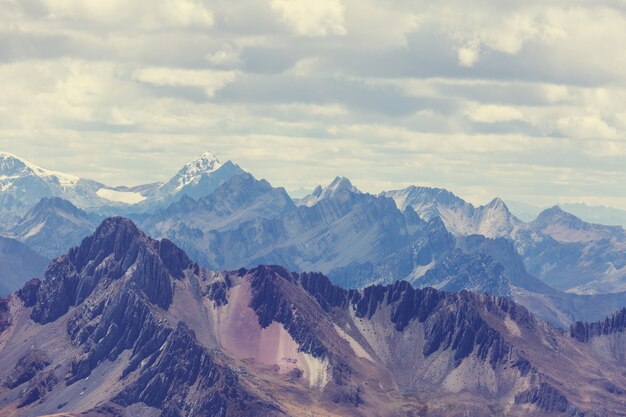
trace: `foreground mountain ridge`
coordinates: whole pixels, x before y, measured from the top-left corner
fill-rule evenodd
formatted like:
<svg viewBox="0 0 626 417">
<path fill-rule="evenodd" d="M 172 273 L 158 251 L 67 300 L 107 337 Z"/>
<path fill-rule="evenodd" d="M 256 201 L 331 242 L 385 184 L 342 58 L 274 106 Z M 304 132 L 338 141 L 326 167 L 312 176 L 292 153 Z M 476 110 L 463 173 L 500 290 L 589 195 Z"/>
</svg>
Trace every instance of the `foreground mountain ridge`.
<svg viewBox="0 0 626 417">
<path fill-rule="evenodd" d="M 200 267 L 168 239 L 152 240 L 125 218 L 109 218 L 79 245 L 50 264 L 42 280 L 34 280 L 0 303 L 0 410 L 6 416 L 75 415 L 85 412 L 100 416 L 190 416 L 303 415 L 370 416 L 412 415 L 441 416 L 474 415 L 549 416 L 626 415 L 622 404 L 626 383 L 623 373 L 623 326 L 598 325 L 608 331 L 578 331 L 599 326 L 579 324 L 566 333 L 545 323 L 509 299 L 465 292 L 449 293 L 430 288 L 418 289 L 403 281 L 356 290 L 341 289 L 320 273 L 292 273 L 279 266 L 261 266 L 229 272 L 213 272 Z"/>
</svg>

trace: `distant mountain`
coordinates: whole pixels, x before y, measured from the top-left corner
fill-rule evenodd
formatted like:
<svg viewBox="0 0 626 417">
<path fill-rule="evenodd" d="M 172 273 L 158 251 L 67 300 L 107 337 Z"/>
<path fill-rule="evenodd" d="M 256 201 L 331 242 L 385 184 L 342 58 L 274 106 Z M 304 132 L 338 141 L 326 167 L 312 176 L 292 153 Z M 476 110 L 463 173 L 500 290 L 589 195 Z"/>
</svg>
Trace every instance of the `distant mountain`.
<svg viewBox="0 0 626 417">
<path fill-rule="evenodd" d="M 571 204 L 561 204 L 560 207 L 564 210 L 573 214 L 588 222 L 607 225 L 616 225 L 626 227 L 626 210 L 622 210 L 610 207 L 589 205 L 582 203 L 575 203 Z"/>
<path fill-rule="evenodd" d="M 17 220 L 44 197 L 60 197 L 71 201 L 78 206 L 83 208 L 98 206 L 104 202 L 96 192 L 106 186 L 94 181 L 70 175 L 44 169 L 10 154 L 0 152 L 0 209 L 3 214 L 2 225 L 6 226 Z"/>
<path fill-rule="evenodd" d="M 591 299 L 563 296 L 563 292 L 585 295 L 613 293 L 607 305 L 614 306 L 626 291 L 626 233 L 621 228 L 589 224 L 554 207 L 541 213 L 536 220 L 525 223 L 512 214 L 501 199 L 496 198 L 486 205 L 476 207 L 444 189 L 417 187 L 385 192 L 375 196 L 360 191 L 346 178 L 338 177 L 325 187 L 319 186 L 310 194 L 294 202 L 284 190 L 258 180 L 230 161 L 222 163 L 210 152 L 183 166 L 169 181 L 132 187 L 108 187 L 95 182 L 49 171 L 6 154 L 2 158 L 2 184 L 0 204 L 4 204 L 3 234 L 17 237 L 48 258 L 60 254 L 93 230 L 101 215 L 125 215 L 133 219 L 152 235 L 172 239 L 204 266 L 217 269 L 249 267 L 262 263 L 281 264 L 294 271 L 319 270 L 343 286 L 356 287 L 405 279 L 418 286 L 430 285 L 443 289 L 465 289 L 512 297 L 538 312 L 536 296 L 548 294 L 553 298 L 538 303 L 562 323 L 581 318 L 583 311 L 594 310 L 594 319 L 608 311 L 591 308 Z M 498 238 L 510 239 L 521 258 L 525 273 L 515 273 L 513 265 L 520 259 L 508 251 L 510 259 L 496 256 L 502 243 L 484 245 L 470 239 L 479 251 L 462 242 L 473 235 L 481 235 L 499 242 Z M 65 198 L 77 207 L 36 206 L 40 198 Z M 548 285 L 539 289 L 537 277 Z"/>
<path fill-rule="evenodd" d="M 319 271 L 325 273 L 336 283 L 345 287 L 362 287 L 376 283 L 391 283 L 402 278 L 421 288 L 429 286 L 450 291 L 468 290 L 509 297 L 527 305 L 541 317 L 560 326 L 568 326 L 571 322 L 584 318 L 596 320 L 626 304 L 626 294 L 590 297 L 567 294 L 550 287 L 528 272 L 512 241 L 504 238 L 490 239 L 479 235 L 455 236 L 448 232 L 440 218 L 435 216 L 428 222 L 423 220 L 409 207 L 402 213 L 390 198 L 362 193 L 353 187 L 347 179 L 338 178 L 314 196 L 316 201 L 295 205 L 284 190 L 247 174 L 233 177 L 209 196 L 197 200 L 187 197 L 154 214 L 144 214 L 133 217 L 151 236 L 171 239 L 204 266 L 218 270 L 252 267 L 259 264 L 279 264 L 296 271 Z M 482 214 L 505 211 L 500 202 L 496 201 L 478 212 Z M 476 216 L 486 225 L 488 217 Z"/>
<path fill-rule="evenodd" d="M 22 287 L 27 280 L 42 276 L 48 264 L 49 260 L 39 255 L 22 243 L 14 239 L 4 237 L 0 237 L 0 296 L 3 296 Z"/>
<path fill-rule="evenodd" d="M 330 274 L 344 285 L 362 285 L 373 282 L 390 282 L 399 277 L 409 276 L 416 270 L 430 264 L 440 252 L 448 250 L 453 244 L 441 222 L 430 225 L 419 218 L 412 209 L 402 212 L 398 210 L 392 200 L 361 193 L 353 187 L 347 179 L 336 179 L 318 195 L 315 204 L 296 206 L 282 188 L 275 188 L 265 181 L 259 181 L 249 175 L 233 177 L 211 195 L 197 201 L 186 199 L 150 216 L 140 216 L 136 219 L 147 232 L 156 237 L 167 237 L 178 244 L 205 266 L 216 269 L 229 269 L 266 263 L 282 264 L 291 269 L 302 271 L 317 270 Z M 429 235 L 438 236 L 436 247 L 431 246 Z"/>
<path fill-rule="evenodd" d="M 393 200 L 401 211 L 410 206 L 423 218 L 427 220 L 437 216 L 441 218 L 449 231 L 458 235 L 480 234 L 490 238 L 506 236 L 510 234 L 523 223 L 512 214 L 511 214 L 506 205 L 501 199 L 496 198 L 486 205 L 478 207 L 466 202 L 452 193 L 444 189 L 412 186 L 402 190 L 388 191 L 380 194 Z"/>
<path fill-rule="evenodd" d="M 476 207 L 445 190 L 422 187 L 409 187 L 403 190 L 386 192 L 381 195 L 393 198 L 399 208 L 412 207 L 424 218 L 440 217 L 449 231 L 458 236 L 478 234 L 488 237 L 504 237 L 514 241 L 516 250 L 522 257 L 529 273 L 539 278 L 556 289 L 580 294 L 619 293 L 626 291 L 626 231 L 618 226 L 605 226 L 588 223 L 556 206 L 545 210 L 533 221 L 525 223 L 512 215 L 503 201 L 497 198 L 485 206 Z"/>
<path fill-rule="evenodd" d="M 589 224 L 557 207 L 553 207 L 544 211 L 532 222 L 512 236 L 520 254 L 524 257 L 528 270 L 556 288 L 577 293 L 605 293 L 626 291 L 626 231 L 618 226 L 608 226 Z"/>
<path fill-rule="evenodd" d="M 169 240 L 152 241 L 125 218 L 106 219 L 80 246 L 53 261 L 42 280 L 32 280 L 17 293 L 0 300 L 0 414 L 29 417 L 50 415 L 139 416 L 326 416 L 427 415 L 432 417 L 475 416 L 545 416 L 622 415 L 626 382 L 623 344 L 618 342 L 625 331 L 621 312 L 599 324 L 578 323 L 567 333 L 554 328 L 509 299 L 465 292 L 451 293 L 431 289 L 414 289 L 407 281 L 357 290 L 342 289 L 320 273 L 294 273 L 272 265 L 227 272 L 213 272 L 197 266 Z"/>
<path fill-rule="evenodd" d="M 143 211 L 166 206 L 178 200 L 184 195 L 193 199 L 198 199 L 210 194 L 223 184 L 228 181 L 231 177 L 246 173 L 239 166 L 230 161 L 223 164 L 210 152 L 206 152 L 197 159 L 187 164 L 183 167 L 168 181 L 164 183 L 145 191 L 143 194 L 147 199 L 137 206 Z"/>
<path fill-rule="evenodd" d="M 232 176 L 245 172 L 231 161 L 221 164 L 213 154 L 207 152 L 195 160 L 187 164 L 173 177 L 165 183 L 155 183 L 131 187 L 110 187 L 95 181 L 45 169 L 10 154 L 0 152 L 0 208 L 4 215 L 0 222 L 0 228 L 9 229 L 43 198 L 57 197 L 68 201 L 82 210 L 110 215 L 140 211 L 151 211 L 165 207 L 185 195 L 196 198 L 208 195 Z"/>
<path fill-rule="evenodd" d="M 99 216 L 82 211 L 68 201 L 55 197 L 50 198 L 44 197 L 36 206 L 29 210 L 27 214 L 10 230 L 11 236 L 25 243 L 31 248 L 44 257 L 51 259 L 66 252 L 70 248 L 79 244 L 82 239 L 93 232 L 101 220 Z"/>
<path fill-rule="evenodd" d="M 506 200 L 506 205 L 515 216 L 521 220 L 525 222 L 530 222 L 536 218 L 545 208 L 523 202 L 510 200 Z"/>
<path fill-rule="evenodd" d="M 295 201 L 296 205 L 302 205 L 310 207 L 322 201 L 333 197 L 342 193 L 352 193 L 357 194 L 361 192 L 358 189 L 352 185 L 349 179 L 345 177 L 336 177 L 327 187 L 317 186 L 312 193 L 307 195 L 302 198 Z"/>
</svg>

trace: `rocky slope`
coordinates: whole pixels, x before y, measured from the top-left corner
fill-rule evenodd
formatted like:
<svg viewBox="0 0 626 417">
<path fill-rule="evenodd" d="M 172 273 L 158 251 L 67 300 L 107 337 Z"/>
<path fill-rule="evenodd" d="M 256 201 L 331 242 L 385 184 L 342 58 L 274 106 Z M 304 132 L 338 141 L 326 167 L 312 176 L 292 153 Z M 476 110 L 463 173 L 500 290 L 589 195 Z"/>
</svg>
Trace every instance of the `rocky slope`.
<svg viewBox="0 0 626 417">
<path fill-rule="evenodd" d="M 126 219 L 116 218 L 105 220 L 80 246 L 53 261 L 42 280 L 31 280 L 22 290 L 0 301 L 0 414 L 8 416 L 74 415 L 113 416 L 220 416 L 287 415 L 364 416 L 421 415 L 436 417 L 467 415 L 549 416 L 626 415 L 623 399 L 626 386 L 622 362 L 606 359 L 586 335 L 621 335 L 624 329 L 619 318 L 611 319 L 606 331 L 572 331 L 572 336 L 541 321 L 509 299 L 465 292 L 451 293 L 428 288 L 418 289 L 403 281 L 356 290 L 341 289 L 320 273 L 292 273 L 281 267 L 268 266 L 218 273 L 200 268 L 169 240 L 151 240 Z M 612 345 L 616 356 L 624 346 Z M 579 328 L 596 328 L 581 323 Z"/>
</svg>

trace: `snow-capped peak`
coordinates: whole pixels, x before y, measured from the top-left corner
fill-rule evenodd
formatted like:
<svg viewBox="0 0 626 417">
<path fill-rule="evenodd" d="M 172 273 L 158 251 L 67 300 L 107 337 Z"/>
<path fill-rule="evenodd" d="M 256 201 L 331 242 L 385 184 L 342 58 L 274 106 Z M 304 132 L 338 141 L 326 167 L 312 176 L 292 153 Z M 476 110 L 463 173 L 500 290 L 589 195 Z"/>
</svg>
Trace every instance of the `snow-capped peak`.
<svg viewBox="0 0 626 417">
<path fill-rule="evenodd" d="M 47 182 L 55 184 L 62 187 L 70 187 L 76 184 L 80 178 L 76 176 L 45 169 L 9 153 L 5 152 L 0 152 L 0 180 L 2 180 L 2 189 L 7 188 L 10 184 L 11 180 L 19 179 L 24 177 L 35 176 L 40 178 Z"/>
<path fill-rule="evenodd" d="M 164 185 L 175 185 L 174 190 L 179 190 L 189 184 L 197 183 L 203 175 L 210 174 L 222 167 L 222 163 L 218 160 L 214 154 L 210 152 L 205 152 L 197 159 L 187 164 L 181 168 L 174 178 Z M 175 184 L 171 183 L 175 180 Z"/>
</svg>

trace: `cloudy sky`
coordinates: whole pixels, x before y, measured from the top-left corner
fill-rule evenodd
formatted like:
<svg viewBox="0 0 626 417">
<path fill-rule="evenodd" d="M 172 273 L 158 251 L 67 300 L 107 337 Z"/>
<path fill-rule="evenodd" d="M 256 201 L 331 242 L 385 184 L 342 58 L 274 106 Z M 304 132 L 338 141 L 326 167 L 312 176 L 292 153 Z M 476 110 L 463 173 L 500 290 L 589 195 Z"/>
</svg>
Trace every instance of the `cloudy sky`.
<svg viewBox="0 0 626 417">
<path fill-rule="evenodd" d="M 487 0 L 438 2 L 417 0 L 131 0 L 0 0 L 0 148 L 43 166 L 96 179 L 112 185 L 132 185 L 168 178 L 185 162 L 208 150 L 290 190 L 329 182 L 335 175 L 348 175 L 359 188 L 372 192 L 415 184 L 445 187 L 474 202 L 483 203 L 496 196 L 542 205 L 577 201 L 626 208 L 626 6 L 625 0 L 550 1 Z"/>
</svg>

